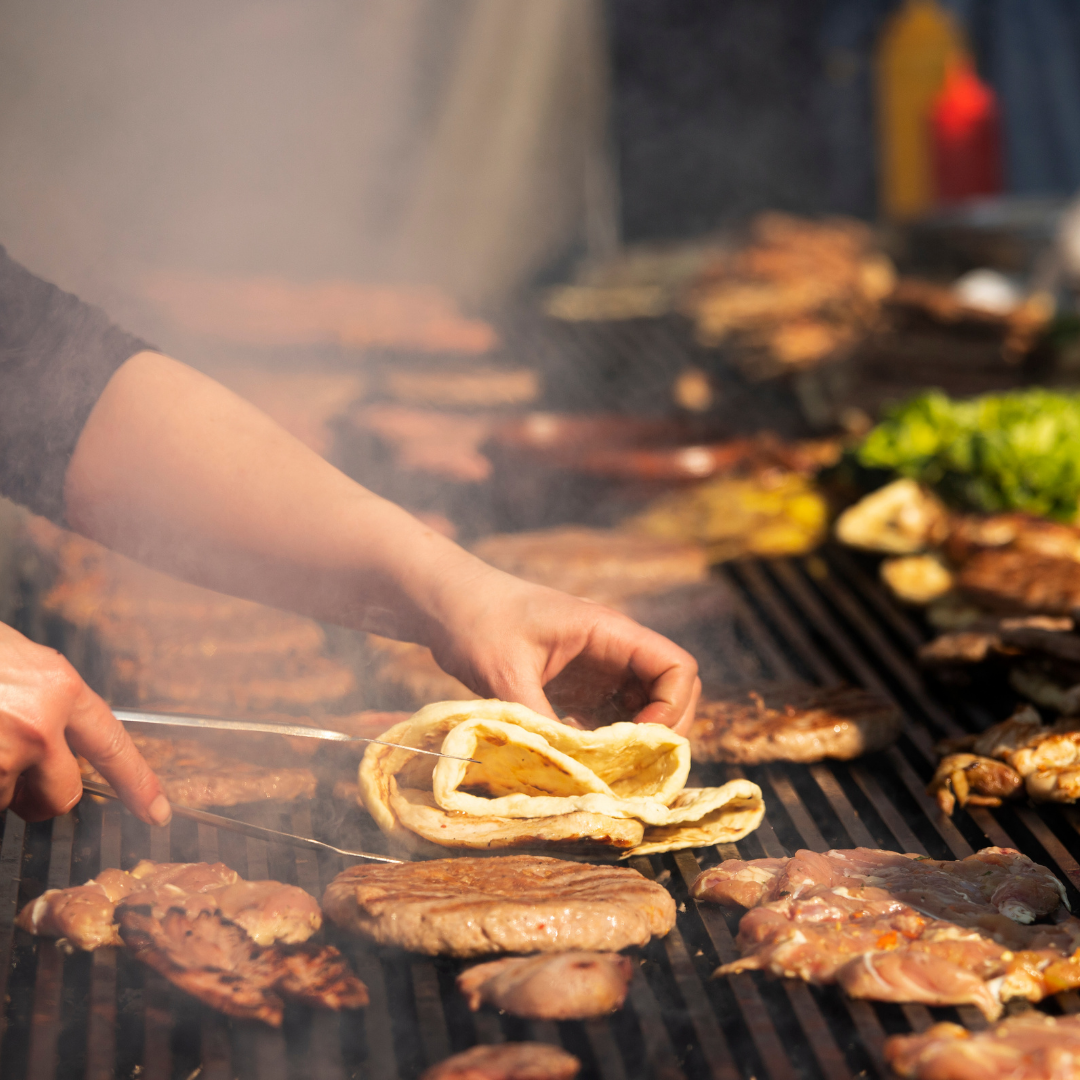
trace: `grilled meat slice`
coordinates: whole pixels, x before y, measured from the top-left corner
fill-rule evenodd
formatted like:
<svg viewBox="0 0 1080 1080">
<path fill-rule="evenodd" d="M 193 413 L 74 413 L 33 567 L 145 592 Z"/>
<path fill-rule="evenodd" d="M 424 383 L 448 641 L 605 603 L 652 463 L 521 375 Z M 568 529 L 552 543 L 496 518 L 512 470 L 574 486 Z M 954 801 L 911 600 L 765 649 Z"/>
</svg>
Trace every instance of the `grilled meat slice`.
<svg viewBox="0 0 1080 1080">
<path fill-rule="evenodd" d="M 212 911 L 191 912 L 177 906 L 157 911 L 152 903 L 123 903 L 117 910 L 120 936 L 135 956 L 180 988 L 229 1015 L 260 1020 L 272 1026 L 281 1026 L 285 997 L 331 1009 L 358 1008 L 368 1003 L 366 988 L 351 972 L 338 951 L 330 946 L 299 945 L 258 946 L 242 928 Z"/>
<path fill-rule="evenodd" d="M 485 1004 L 520 1017 L 556 1020 L 584 1019 L 611 1013 L 623 1005 L 634 967 L 628 957 L 615 953 L 585 952 L 569 952 L 562 954 L 504 958 L 471 967 L 458 976 L 457 986 L 474 1012 Z"/>
<path fill-rule="evenodd" d="M 1070 558 L 1057 557 L 1015 548 L 980 550 L 962 564 L 957 574 L 957 584 L 961 591 L 979 603 L 992 610 L 1008 612 L 1027 612 L 1067 616 L 1080 607 L 1080 562 Z"/>
<path fill-rule="evenodd" d="M 473 545 L 473 552 L 494 566 L 524 579 L 611 605 L 616 605 L 634 596 L 690 584 L 699 584 L 708 578 L 708 562 L 704 548 L 700 545 L 609 530 L 574 527 L 560 527 L 533 532 L 490 536 Z"/>
<path fill-rule="evenodd" d="M 41 936 L 64 938 L 78 948 L 89 951 L 105 945 L 121 945 L 114 917 L 116 904 L 129 895 L 149 889 L 169 890 L 175 896 L 196 895 L 231 885 L 239 880 L 237 873 L 221 863 L 162 864 L 143 859 L 130 872 L 113 869 L 105 869 L 94 879 L 81 886 L 48 890 L 26 905 L 18 915 L 17 923 L 24 931 Z"/>
<path fill-rule="evenodd" d="M 150 907 L 159 919 L 171 908 L 181 908 L 190 913 L 203 912 L 215 913 L 244 930 L 257 945 L 306 942 L 322 925 L 321 909 L 314 897 L 298 887 L 270 880 L 256 881 L 237 880 L 232 883 L 206 891 L 186 895 L 174 885 L 162 884 L 131 893 L 121 903 Z"/>
<path fill-rule="evenodd" d="M 979 551 L 1010 548 L 1056 558 L 1069 559 L 1080 562 L 1080 530 L 1075 526 L 1018 513 L 1002 513 L 986 515 L 957 515 L 950 518 L 948 534 L 942 549 L 951 563 L 960 564 Z"/>
<path fill-rule="evenodd" d="M 420 1080 L 572 1080 L 580 1069 L 580 1061 L 562 1049 L 545 1043 L 524 1042 L 475 1046 L 429 1068 L 421 1075 Z"/>
<path fill-rule="evenodd" d="M 668 891 L 629 868 L 586 865 L 537 856 L 519 855 L 502 857 L 445 859 L 394 866 L 360 865 L 345 870 L 330 883 L 322 900 L 325 913 L 336 925 L 378 942 L 428 954 L 467 957 L 501 953 L 564 952 L 577 949 L 615 951 L 666 934 L 675 923 L 675 903 Z"/>
<path fill-rule="evenodd" d="M 920 648 L 919 659 L 927 667 L 980 663 L 993 655 L 1041 654 L 1080 664 L 1080 636 L 1073 634 L 1074 623 L 1071 618 L 1038 615 L 998 619 L 986 618 L 962 629 L 943 633 Z"/>
<path fill-rule="evenodd" d="M 885 1057 L 899 1075 L 912 1080 L 1058 1080 L 1075 1075 L 1075 1063 L 1080 1057 L 1080 1015 L 1054 1017 L 1032 1009 L 1021 1015 L 1010 1017 L 984 1031 L 972 1032 L 954 1023 L 939 1023 L 920 1033 L 891 1036 L 884 1044 Z"/>
<path fill-rule="evenodd" d="M 134 732 L 132 739 L 159 779 L 169 799 L 180 805 L 197 808 L 234 805 L 268 800 L 283 801 L 314 797 L 317 785 L 316 777 L 310 769 L 301 767 L 263 766 L 225 756 L 198 740 L 163 738 Z M 84 760 L 81 764 L 84 778 L 106 784 L 105 779 Z"/>
<path fill-rule="evenodd" d="M 889 746 L 899 735 L 903 717 L 897 708 L 881 695 L 855 687 L 816 688 L 807 686 L 794 686 L 749 693 L 749 701 L 717 700 L 700 702 L 689 737 L 695 761 L 752 764 L 781 760 L 813 763 L 828 758 L 846 760 Z"/>
<path fill-rule="evenodd" d="M 256 943 L 266 945 L 276 942 L 294 943 L 306 940 L 321 927 L 321 911 L 315 899 L 298 887 L 274 881 L 241 881 L 237 873 L 221 863 L 160 864 L 144 859 L 129 872 L 107 869 L 86 885 L 60 890 L 49 890 L 23 909 L 18 920 L 20 927 L 34 934 L 63 937 L 84 950 L 121 943 L 115 919 L 115 906 L 125 902 L 151 907 L 159 919 L 174 906 L 193 915 L 203 912 L 216 913 L 241 927 Z"/>
<path fill-rule="evenodd" d="M 999 806 L 1003 800 L 1014 796 L 1023 785 L 1023 778 L 1007 764 L 992 758 L 971 754 L 948 754 L 941 761 L 927 789 L 928 794 L 934 795 L 943 812 L 951 816 L 956 805 Z"/>
<path fill-rule="evenodd" d="M 690 889 L 694 899 L 752 908 L 742 917 L 737 938 L 742 958 L 719 969 L 719 974 L 759 969 L 820 984 L 838 983 L 854 997 L 935 1004 L 973 1003 L 992 1019 L 1000 1015 L 1003 1001 L 1016 997 L 1038 1000 L 1067 986 L 1080 985 L 1080 964 L 1070 958 L 1080 943 L 1080 921 L 1061 912 L 1065 890 L 1050 871 L 1011 849 L 987 848 L 961 861 L 938 861 L 884 851 L 863 848 L 821 853 L 801 851 L 790 859 L 730 860 L 702 873 Z M 1057 922 L 1035 922 L 1049 916 Z"/>
</svg>

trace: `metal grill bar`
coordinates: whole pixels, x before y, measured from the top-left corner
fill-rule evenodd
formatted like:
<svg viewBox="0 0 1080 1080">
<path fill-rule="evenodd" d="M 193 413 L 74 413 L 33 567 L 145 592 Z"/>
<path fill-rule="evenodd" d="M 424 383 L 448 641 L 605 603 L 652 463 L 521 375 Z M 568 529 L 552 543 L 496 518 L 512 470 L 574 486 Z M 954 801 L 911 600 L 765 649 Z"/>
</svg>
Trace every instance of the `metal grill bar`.
<svg viewBox="0 0 1080 1080">
<path fill-rule="evenodd" d="M 582 1024 L 528 1023 L 486 1012 L 471 1015 L 452 986 L 458 965 L 337 940 L 370 990 L 370 1008 L 355 1014 L 297 1013 L 280 1032 L 232 1021 L 198 1005 L 119 951 L 68 957 L 51 942 L 32 942 L 12 926 L 15 910 L 41 889 L 84 880 L 106 866 L 130 866 L 136 859 L 224 861 L 248 878 L 273 877 L 298 884 L 318 897 L 344 860 L 178 822 L 166 830 L 147 829 L 114 806 L 85 806 L 49 827 L 27 827 L 8 814 L 0 846 L 0 990 L 11 996 L 0 1016 L 0 1064 L 6 1080 L 129 1077 L 169 1080 L 275 1080 L 312 1075 L 338 1080 L 357 1074 L 373 1080 L 412 1080 L 428 1065 L 469 1044 L 527 1038 L 563 1045 L 584 1060 L 583 1080 L 765 1080 L 848 1080 L 860 1074 L 889 1076 L 880 1052 L 884 1035 L 950 1017 L 977 1028 L 984 1020 L 975 1010 L 887 1006 L 845 999 L 838 991 L 746 973 L 711 982 L 711 968 L 735 958 L 735 916 L 686 901 L 687 889 L 702 867 L 726 857 L 786 856 L 799 847 L 867 845 L 959 858 L 988 842 L 1018 848 L 1056 868 L 1080 903 L 1080 809 L 982 808 L 945 819 L 925 792 L 937 739 L 992 721 L 974 708 L 950 709 L 926 688 L 912 658 L 924 634 L 849 552 L 829 550 L 811 558 L 739 564 L 723 571 L 733 588 L 739 652 L 717 659 L 738 681 L 807 679 L 825 685 L 851 681 L 890 695 L 905 711 L 904 735 L 898 745 L 877 758 L 804 767 L 777 765 L 744 771 L 764 789 L 769 814 L 759 831 L 737 844 L 637 861 L 642 872 L 664 878 L 684 905 L 675 932 L 645 950 L 624 1011 Z M 380 850 L 378 833 L 360 815 L 335 815 L 318 803 L 252 811 L 255 823 Z M 1058 995 L 1062 1010 L 1080 1012 L 1080 994 Z M 69 1010 L 68 999 L 81 991 L 86 1001 Z M 738 769 L 718 769 L 717 779 L 743 774 Z M 60 1046 L 86 1048 L 74 1054 L 60 1053 Z"/>
</svg>

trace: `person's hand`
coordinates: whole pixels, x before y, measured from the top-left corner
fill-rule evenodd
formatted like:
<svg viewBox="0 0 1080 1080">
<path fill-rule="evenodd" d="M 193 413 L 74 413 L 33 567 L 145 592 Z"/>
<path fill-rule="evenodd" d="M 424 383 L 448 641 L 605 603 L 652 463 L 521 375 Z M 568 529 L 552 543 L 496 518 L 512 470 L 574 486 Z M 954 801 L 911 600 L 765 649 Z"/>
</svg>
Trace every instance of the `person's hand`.
<svg viewBox="0 0 1080 1080">
<path fill-rule="evenodd" d="M 608 607 L 524 581 L 479 563 L 468 575 L 452 574 L 439 599 L 440 628 L 430 645 L 439 664 L 479 694 L 520 703 L 553 718 L 557 707 L 581 725 L 591 727 L 626 719 L 663 724 L 687 735 L 701 690 L 695 658 L 669 640 Z"/>
<path fill-rule="evenodd" d="M 37 821 L 68 812 L 82 796 L 80 771 L 72 750 L 86 757 L 112 785 L 130 810 L 147 823 L 162 825 L 170 820 L 171 810 L 159 782 L 105 702 L 87 686 L 69 662 L 52 649 L 33 643 L 10 627 L 0 623 L 0 809 L 10 808 L 26 821 Z"/>
</svg>

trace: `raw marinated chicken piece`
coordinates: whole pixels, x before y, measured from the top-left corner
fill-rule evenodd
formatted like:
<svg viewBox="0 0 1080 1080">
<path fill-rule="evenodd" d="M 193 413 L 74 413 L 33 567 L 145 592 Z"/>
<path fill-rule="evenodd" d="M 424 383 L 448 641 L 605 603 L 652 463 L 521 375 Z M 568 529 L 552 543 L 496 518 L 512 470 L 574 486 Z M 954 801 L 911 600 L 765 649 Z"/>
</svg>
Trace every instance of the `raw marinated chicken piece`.
<svg viewBox="0 0 1080 1080">
<path fill-rule="evenodd" d="M 60 890 L 50 890 L 24 907 L 18 918 L 19 927 L 37 935 L 62 937 L 81 949 L 91 950 L 100 946 L 121 944 L 115 919 L 115 906 L 121 901 L 153 906 L 160 918 L 168 908 L 178 908 L 194 916 L 201 912 L 216 913 L 242 927 L 258 945 L 268 945 L 276 941 L 291 943 L 304 941 L 321 927 L 321 910 L 314 898 L 300 888 L 274 881 L 243 882 L 237 873 L 222 863 L 161 864 L 144 859 L 129 872 L 109 868 L 86 885 Z"/>
<path fill-rule="evenodd" d="M 838 982 L 853 996 L 889 1001 L 918 1001 L 929 1005 L 973 1003 L 992 1019 L 1001 1014 L 1002 1002 L 1016 996 L 1035 1000 L 1080 982 L 1080 959 L 1072 959 L 1080 943 L 1080 921 L 1064 913 L 1065 889 L 1050 871 L 1011 849 L 987 848 L 961 861 L 939 861 L 879 850 L 860 848 L 819 853 L 801 850 L 791 859 L 730 860 L 700 874 L 690 891 L 696 900 L 751 908 L 741 921 L 737 939 L 743 958 L 719 969 L 718 974 L 759 969 L 820 984 Z M 1055 922 L 1036 923 L 1049 915 Z"/>
<path fill-rule="evenodd" d="M 1007 1018 L 986 1031 L 971 1032 L 954 1023 L 939 1023 L 918 1034 L 891 1036 L 884 1044 L 885 1057 L 900 1076 L 917 1080 L 1066 1080 L 1077 1075 L 1077 1064 L 1080 1059 L 1080 1014 L 1055 1017 L 1033 1010 L 1021 1015 Z"/>
<path fill-rule="evenodd" d="M 66 939 L 73 946 L 88 951 L 104 946 L 121 944 L 114 918 L 115 907 L 118 901 L 135 892 L 151 888 L 171 888 L 178 895 L 200 893 L 239 881 L 239 875 L 223 864 L 158 864 L 143 859 L 131 872 L 108 868 L 82 886 L 48 890 L 23 908 L 16 921 L 19 928 L 36 935 Z"/>
<path fill-rule="evenodd" d="M 467 998 L 471 1010 L 476 1011 L 485 1004 L 520 1017 L 559 1020 L 582 1019 L 603 1015 L 622 1007 L 633 972 L 633 965 L 629 958 L 618 953 L 570 952 L 561 954 L 506 958 L 468 968 L 457 978 L 457 987 Z"/>
<path fill-rule="evenodd" d="M 285 997 L 330 1009 L 357 1008 L 369 1003 L 366 989 L 334 947 L 303 944 L 260 947 L 242 928 L 211 911 L 192 912 L 175 907 L 157 911 L 151 904 L 122 904 L 116 911 L 122 939 L 135 956 L 180 988 L 228 1015 L 260 1020 L 272 1026 L 281 1026 Z"/>
<path fill-rule="evenodd" d="M 421 1075 L 420 1080 L 572 1080 L 581 1068 L 579 1059 L 559 1048 L 545 1043 L 525 1042 L 475 1046 L 429 1068 Z"/>
</svg>

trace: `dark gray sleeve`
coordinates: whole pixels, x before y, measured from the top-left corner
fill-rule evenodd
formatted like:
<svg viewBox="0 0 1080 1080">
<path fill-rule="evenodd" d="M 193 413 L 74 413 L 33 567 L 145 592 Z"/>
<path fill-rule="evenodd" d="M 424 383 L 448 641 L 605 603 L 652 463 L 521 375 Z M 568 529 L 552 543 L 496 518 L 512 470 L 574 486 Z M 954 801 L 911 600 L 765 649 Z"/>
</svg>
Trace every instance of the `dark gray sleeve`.
<svg viewBox="0 0 1080 1080">
<path fill-rule="evenodd" d="M 59 523 L 64 523 L 63 487 L 66 470 L 80 434 L 93 407 L 112 375 L 130 356 L 153 347 L 113 325 L 104 312 L 38 278 L 10 258 L 0 246 L 0 493 Z"/>
</svg>

